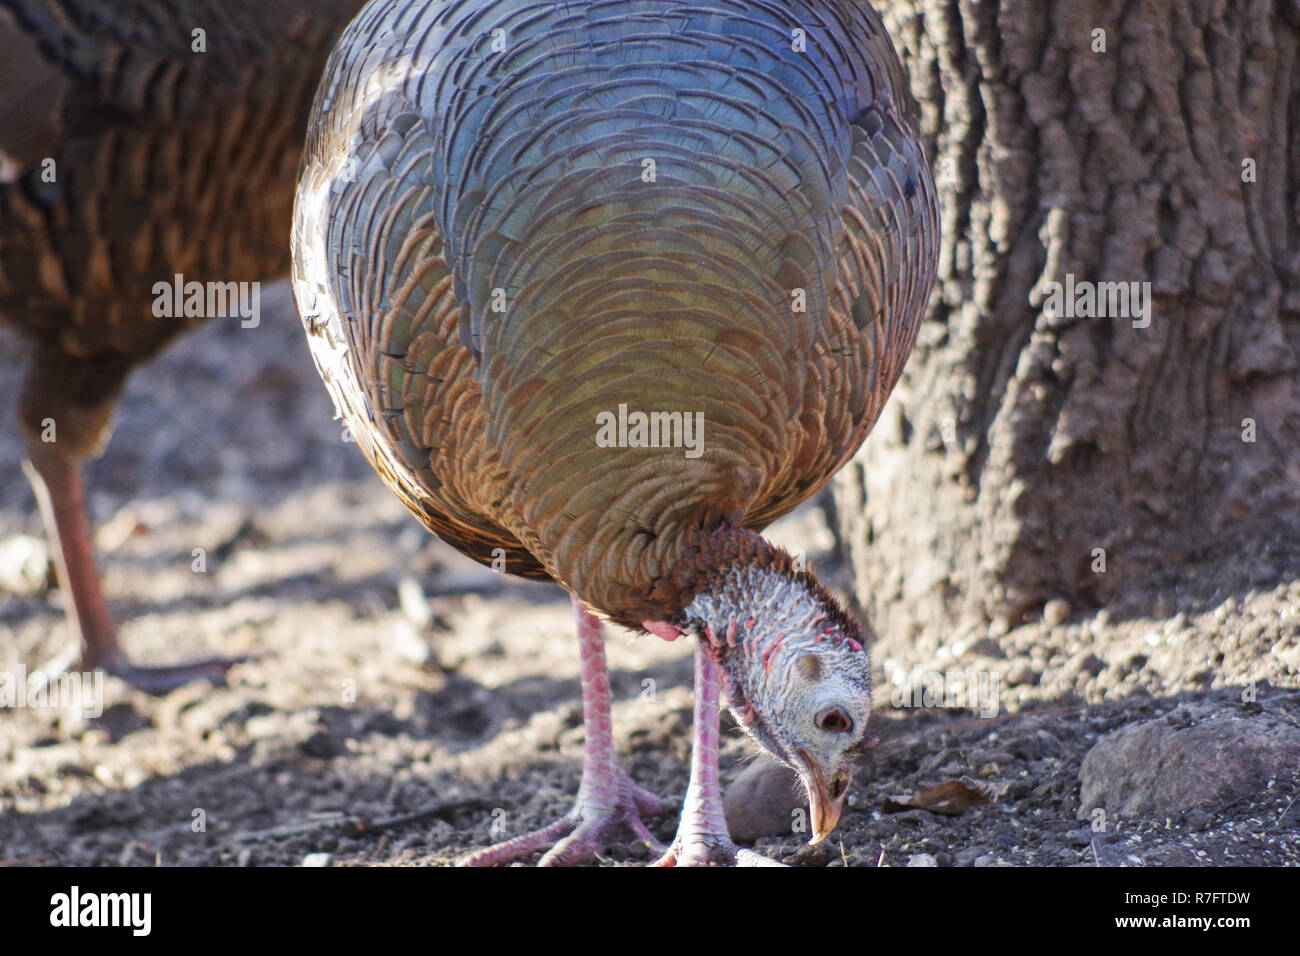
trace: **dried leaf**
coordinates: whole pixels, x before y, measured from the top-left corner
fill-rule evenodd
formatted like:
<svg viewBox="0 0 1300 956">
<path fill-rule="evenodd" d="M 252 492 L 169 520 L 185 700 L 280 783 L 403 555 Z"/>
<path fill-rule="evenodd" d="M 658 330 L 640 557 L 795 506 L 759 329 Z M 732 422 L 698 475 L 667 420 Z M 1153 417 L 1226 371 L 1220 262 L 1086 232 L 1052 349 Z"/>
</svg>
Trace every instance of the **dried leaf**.
<svg viewBox="0 0 1300 956">
<path fill-rule="evenodd" d="M 965 778 L 961 780 L 951 780 L 904 797 L 887 798 L 882 805 L 883 812 L 892 813 L 918 809 L 945 815 L 959 815 L 971 807 L 988 803 L 990 798 L 984 788 Z"/>
</svg>

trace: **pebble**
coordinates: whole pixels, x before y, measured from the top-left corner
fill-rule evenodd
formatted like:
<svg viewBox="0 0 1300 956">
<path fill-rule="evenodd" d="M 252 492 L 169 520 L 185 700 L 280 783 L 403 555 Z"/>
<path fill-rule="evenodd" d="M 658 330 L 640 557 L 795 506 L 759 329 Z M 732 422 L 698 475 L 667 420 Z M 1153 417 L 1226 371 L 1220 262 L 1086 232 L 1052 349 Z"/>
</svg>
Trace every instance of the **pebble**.
<svg viewBox="0 0 1300 956">
<path fill-rule="evenodd" d="M 1034 670 L 1028 663 L 1021 662 L 1013 666 L 1008 673 L 1006 679 L 1009 686 L 1038 685 L 1041 679 L 1041 673 Z"/>
<path fill-rule="evenodd" d="M 989 637 L 984 637 L 977 641 L 970 647 L 970 651 L 981 656 L 996 659 L 1004 659 L 1008 656 L 999 642 Z"/>
<path fill-rule="evenodd" d="M 1067 621 L 1071 613 L 1071 607 L 1068 601 L 1062 598 L 1055 598 L 1045 603 L 1043 610 L 1043 619 L 1046 624 L 1053 627 L 1059 626 Z"/>
<path fill-rule="evenodd" d="M 49 576 L 50 556 L 44 539 L 26 535 L 16 535 L 0 542 L 0 590 L 23 596 L 35 595 L 44 590 Z"/>
</svg>

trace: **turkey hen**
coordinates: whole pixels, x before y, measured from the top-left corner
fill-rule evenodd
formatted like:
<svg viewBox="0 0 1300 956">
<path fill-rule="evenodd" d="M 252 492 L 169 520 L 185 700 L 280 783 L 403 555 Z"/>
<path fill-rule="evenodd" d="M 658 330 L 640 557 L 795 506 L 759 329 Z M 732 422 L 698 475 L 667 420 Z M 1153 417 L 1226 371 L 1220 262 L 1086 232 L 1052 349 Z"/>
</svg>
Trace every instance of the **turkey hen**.
<svg viewBox="0 0 1300 956">
<path fill-rule="evenodd" d="M 122 651 L 99 583 L 78 463 L 107 442 L 113 408 L 130 370 L 209 316 L 200 308 L 156 316 L 157 283 L 241 283 L 276 277 L 289 272 L 289 237 L 294 189 L 312 95 L 333 42 L 361 0 L 0 0 L 0 321 L 23 332 L 32 348 L 18 409 L 28 455 L 27 470 L 41 506 L 80 643 L 80 667 L 101 667 L 146 691 L 161 693 L 198 676 L 221 681 L 231 661 L 215 659 L 171 667 L 136 667 Z M 44 669 L 47 673 L 73 664 L 75 654 Z"/>
<path fill-rule="evenodd" d="M 347 29 L 331 59 L 313 110 L 294 219 L 294 290 L 315 361 L 338 410 L 369 462 L 429 530 L 473 559 L 525 577 L 553 579 L 572 594 L 577 617 L 587 737 L 582 782 L 573 811 L 549 827 L 473 854 L 462 862 L 491 865 L 545 851 L 544 865 L 588 861 L 623 828 L 653 843 L 641 817 L 660 806 L 619 767 L 612 742 L 602 620 L 669 639 L 695 636 L 694 755 L 679 831 L 658 862 L 667 865 L 770 863 L 731 841 L 722 816 L 717 763 L 719 704 L 726 702 L 751 737 L 798 773 L 809 790 L 814 843 L 835 827 L 870 710 L 870 667 L 859 627 L 805 569 L 758 532 L 821 488 L 867 437 L 912 348 L 937 267 L 937 198 L 903 70 L 876 11 L 862 0 L 372 0 Z"/>
</svg>

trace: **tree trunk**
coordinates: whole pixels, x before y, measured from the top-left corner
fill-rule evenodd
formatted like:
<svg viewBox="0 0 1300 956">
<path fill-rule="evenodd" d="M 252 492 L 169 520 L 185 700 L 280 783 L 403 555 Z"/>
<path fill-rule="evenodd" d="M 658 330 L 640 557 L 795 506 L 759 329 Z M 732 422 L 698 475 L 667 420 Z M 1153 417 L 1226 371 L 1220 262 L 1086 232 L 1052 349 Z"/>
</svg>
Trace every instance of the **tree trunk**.
<svg viewBox="0 0 1300 956">
<path fill-rule="evenodd" d="M 836 502 L 860 600 L 882 634 L 930 645 L 1001 620 L 1014 627 L 1057 597 L 1079 610 L 1177 590 L 1204 568 L 1247 557 L 1257 577 L 1295 576 L 1300 545 L 1300 281 L 1300 3 L 1295 0 L 878 0 L 920 100 L 943 200 L 943 253 L 931 309 L 903 381 L 865 448 L 836 481 Z M 1118 287 L 1137 293 L 1125 317 Z M 1088 317 L 1088 289 L 1101 293 Z"/>
</svg>

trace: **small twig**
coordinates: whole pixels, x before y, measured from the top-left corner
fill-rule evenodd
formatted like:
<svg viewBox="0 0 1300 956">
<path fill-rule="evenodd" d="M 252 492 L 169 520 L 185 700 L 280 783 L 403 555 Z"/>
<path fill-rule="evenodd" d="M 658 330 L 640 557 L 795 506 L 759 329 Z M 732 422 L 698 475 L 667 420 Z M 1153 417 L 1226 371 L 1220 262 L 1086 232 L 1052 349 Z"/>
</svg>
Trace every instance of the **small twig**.
<svg viewBox="0 0 1300 956">
<path fill-rule="evenodd" d="M 1297 794 L 1297 796 L 1293 796 L 1291 800 L 1279 816 L 1275 822 L 1275 827 L 1280 828 L 1281 821 L 1282 821 L 1295 803 L 1297 798 L 1300 794 Z"/>
<path fill-rule="evenodd" d="M 325 827 L 358 822 L 356 818 L 346 816 L 340 812 L 333 816 L 311 821 L 293 823 L 258 831 L 250 831 L 238 835 L 237 840 L 246 843 L 289 836 Z"/>
<path fill-rule="evenodd" d="M 454 810 L 480 808 L 486 807 L 486 802 L 481 798 L 465 798 L 461 799 L 440 801 L 418 810 L 377 821 L 356 820 L 357 831 L 366 832 L 387 829 L 421 821 L 433 817 L 440 817 Z"/>
<path fill-rule="evenodd" d="M 267 839 L 271 840 L 330 827 L 350 827 L 358 834 L 370 833 L 418 822 L 433 817 L 439 817 L 456 810 L 486 807 L 486 801 L 481 798 L 465 798 L 440 801 L 415 811 L 375 821 L 362 817 L 346 815 L 340 812 L 319 819 L 287 824 L 263 830 L 246 832 L 238 836 L 237 840 L 243 843 L 256 842 Z"/>
</svg>

